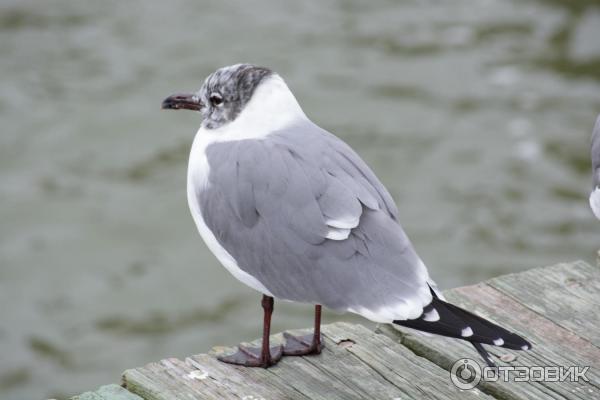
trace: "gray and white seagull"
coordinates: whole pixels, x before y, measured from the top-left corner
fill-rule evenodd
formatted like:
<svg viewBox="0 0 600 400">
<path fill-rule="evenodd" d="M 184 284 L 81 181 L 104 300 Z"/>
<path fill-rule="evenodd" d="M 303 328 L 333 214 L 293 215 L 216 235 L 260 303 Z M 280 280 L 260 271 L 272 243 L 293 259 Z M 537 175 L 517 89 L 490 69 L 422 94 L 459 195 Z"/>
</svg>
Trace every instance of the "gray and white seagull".
<svg viewBox="0 0 600 400">
<path fill-rule="evenodd" d="M 187 109 L 201 112 L 202 122 L 193 142 L 189 161 L 187 187 L 189 207 L 200 234 L 209 248 L 228 271 L 242 282 L 263 294 L 264 323 L 261 349 L 240 346 L 235 354 L 219 357 L 221 361 L 238 365 L 266 367 L 273 365 L 284 355 L 319 354 L 323 345 L 320 330 L 321 305 L 337 311 L 350 311 L 377 323 L 391 323 L 471 342 L 489 365 L 494 364 L 482 344 L 494 345 L 517 350 L 527 350 L 532 347 L 525 339 L 465 310 L 446 302 L 398 221 L 398 211 L 390 194 L 363 160 L 343 141 L 315 124 L 307 117 L 283 79 L 270 69 L 248 64 L 238 64 L 222 68 L 211 74 L 197 93 L 172 95 L 163 101 L 162 109 Z M 270 347 L 269 337 L 274 298 L 315 305 L 314 333 L 303 337 L 285 334 L 285 345 Z"/>
<path fill-rule="evenodd" d="M 596 218 L 600 219 L 600 114 L 597 118 L 592 135 L 591 150 L 592 170 L 593 188 L 589 198 L 590 206 Z"/>
</svg>

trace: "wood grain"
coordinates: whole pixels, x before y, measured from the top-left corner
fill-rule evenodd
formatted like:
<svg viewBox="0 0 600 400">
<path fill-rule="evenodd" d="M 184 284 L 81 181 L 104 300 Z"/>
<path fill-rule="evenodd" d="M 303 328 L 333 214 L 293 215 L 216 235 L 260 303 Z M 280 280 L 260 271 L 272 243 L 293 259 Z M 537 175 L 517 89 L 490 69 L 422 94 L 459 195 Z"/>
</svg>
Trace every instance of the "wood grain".
<svg viewBox="0 0 600 400">
<path fill-rule="evenodd" d="M 214 356 L 236 350 L 229 347 L 215 347 L 209 353 L 190 356 L 183 360 L 171 358 L 125 371 L 122 376 L 122 386 L 111 385 L 72 398 L 78 400 L 104 400 L 241 399 L 245 400 L 290 399 L 296 400 L 317 399 L 321 400 L 340 399 L 509 399 L 600 399 L 600 268 L 581 262 L 574 262 L 498 277 L 482 283 L 445 292 L 448 300 L 526 337 L 533 345 L 533 351 L 521 352 L 486 346 L 500 366 L 590 366 L 586 375 L 589 381 L 571 382 L 482 382 L 473 390 L 460 390 L 451 383 L 449 371 L 454 363 L 464 358 L 469 358 L 484 366 L 469 342 L 430 335 L 426 336 L 409 329 L 380 324 L 375 332 L 356 324 L 338 323 L 322 326 L 325 348 L 319 356 L 287 357 L 270 369 L 237 367 L 219 362 Z M 281 333 L 270 338 L 275 343 L 282 341 Z M 309 333 L 305 330 L 292 333 Z M 257 345 L 257 341 L 248 344 Z"/>
</svg>

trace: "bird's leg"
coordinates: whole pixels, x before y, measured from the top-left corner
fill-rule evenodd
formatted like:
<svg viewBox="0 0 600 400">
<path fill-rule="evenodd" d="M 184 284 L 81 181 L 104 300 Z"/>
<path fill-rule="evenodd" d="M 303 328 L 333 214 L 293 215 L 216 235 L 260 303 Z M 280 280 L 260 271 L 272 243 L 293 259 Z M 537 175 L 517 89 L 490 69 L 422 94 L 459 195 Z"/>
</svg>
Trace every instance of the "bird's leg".
<svg viewBox="0 0 600 400">
<path fill-rule="evenodd" d="M 262 344 L 261 348 L 248 347 L 240 345 L 237 352 L 233 354 L 225 356 L 218 356 L 219 360 L 226 363 L 251 367 L 260 367 L 267 368 L 277 363 L 281 358 L 283 354 L 283 346 L 281 345 L 270 347 L 269 342 L 271 318 L 274 306 L 274 302 L 273 298 L 264 294 L 261 303 L 264 311 Z"/>
<path fill-rule="evenodd" d="M 271 350 L 269 346 L 271 318 L 274 307 L 274 301 L 273 297 L 263 295 L 261 303 L 264 311 L 263 326 L 263 332 L 261 354 L 261 363 L 265 366 L 269 366 L 275 363 L 281 358 L 282 350 L 281 346 L 276 347 L 276 353 L 279 352 L 279 358 L 274 361 L 271 355 Z"/>
<path fill-rule="evenodd" d="M 289 334 L 291 333 L 284 332 L 285 343 L 283 353 L 286 356 L 297 356 L 313 354 L 319 354 L 324 346 L 320 332 L 321 320 L 321 305 L 315 305 L 314 330 L 312 334 L 301 336 L 296 336 Z"/>
</svg>

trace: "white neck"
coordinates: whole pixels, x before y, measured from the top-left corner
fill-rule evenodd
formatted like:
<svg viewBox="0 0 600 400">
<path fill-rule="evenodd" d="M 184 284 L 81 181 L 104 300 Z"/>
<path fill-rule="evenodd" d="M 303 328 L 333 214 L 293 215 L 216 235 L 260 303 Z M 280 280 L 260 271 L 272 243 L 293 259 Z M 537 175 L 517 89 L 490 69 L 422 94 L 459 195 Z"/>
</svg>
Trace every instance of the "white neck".
<svg viewBox="0 0 600 400">
<path fill-rule="evenodd" d="M 293 123 L 307 118 L 294 96 L 282 78 L 278 75 L 274 74 L 258 85 L 250 100 L 234 121 L 215 129 L 200 128 L 197 134 L 209 136 L 214 141 L 224 141 L 254 138 L 262 138 Z"/>
</svg>

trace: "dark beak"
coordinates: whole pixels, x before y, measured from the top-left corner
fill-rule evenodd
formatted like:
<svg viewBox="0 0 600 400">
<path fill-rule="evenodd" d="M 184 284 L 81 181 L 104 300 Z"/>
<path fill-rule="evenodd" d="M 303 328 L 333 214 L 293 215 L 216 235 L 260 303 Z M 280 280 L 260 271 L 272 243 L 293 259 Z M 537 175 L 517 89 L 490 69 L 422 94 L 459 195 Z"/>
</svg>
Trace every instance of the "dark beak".
<svg viewBox="0 0 600 400">
<path fill-rule="evenodd" d="M 185 109 L 189 110 L 198 111 L 203 107 L 203 105 L 198 96 L 194 94 L 175 94 L 170 96 L 163 100 L 161 108 L 164 109 Z"/>
</svg>

